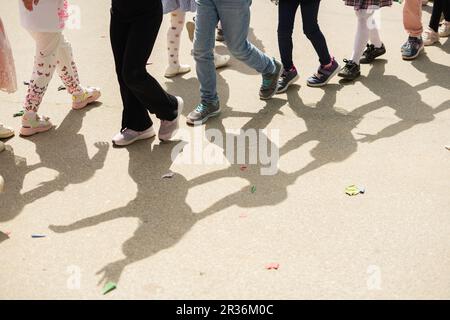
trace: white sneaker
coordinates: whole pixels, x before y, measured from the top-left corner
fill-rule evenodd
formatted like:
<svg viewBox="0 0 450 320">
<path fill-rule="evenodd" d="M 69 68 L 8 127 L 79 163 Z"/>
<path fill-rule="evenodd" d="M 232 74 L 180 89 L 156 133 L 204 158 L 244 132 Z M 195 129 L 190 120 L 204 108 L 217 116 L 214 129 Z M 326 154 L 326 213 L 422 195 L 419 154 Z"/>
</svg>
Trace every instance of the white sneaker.
<svg viewBox="0 0 450 320">
<path fill-rule="evenodd" d="M 450 35 L 450 21 L 446 21 L 444 20 L 440 26 L 438 32 L 440 37 L 449 37 Z"/>
<path fill-rule="evenodd" d="M 178 104 L 178 113 L 177 117 L 173 120 L 171 121 L 165 120 L 161 120 L 161 124 L 158 136 L 161 141 L 167 141 L 171 139 L 176 133 L 179 128 L 179 120 L 184 106 L 184 102 L 182 98 L 180 97 L 176 97 Z"/>
<path fill-rule="evenodd" d="M 424 32 L 422 37 L 424 45 L 426 46 L 430 46 L 438 42 L 439 42 L 439 34 L 430 28 L 428 27 Z"/>
<path fill-rule="evenodd" d="M 53 128 L 53 124 L 50 122 L 50 118 L 43 116 L 38 116 L 35 112 L 31 111 L 26 111 L 22 117 L 22 126 L 20 130 L 20 136 L 31 136 L 35 134 L 44 132 L 48 131 Z"/>
<path fill-rule="evenodd" d="M 155 132 L 153 126 L 144 131 L 137 131 L 130 129 L 127 128 L 122 131 L 114 136 L 112 140 L 114 145 L 119 146 L 126 146 L 131 144 L 139 140 L 149 139 L 155 137 Z"/>
<path fill-rule="evenodd" d="M 183 74 L 187 73 L 191 71 L 191 67 L 189 65 L 185 65 L 181 64 L 182 65 L 174 66 L 170 66 L 167 68 L 164 76 L 167 78 L 171 78 L 181 74 Z"/>
<path fill-rule="evenodd" d="M 11 137 L 14 136 L 14 130 L 12 128 L 6 127 L 2 124 L 0 124 L 0 139 L 6 139 Z"/>
<path fill-rule="evenodd" d="M 214 53 L 214 61 L 216 69 L 218 69 L 226 66 L 229 62 L 231 57 L 228 55 L 220 55 L 216 53 Z"/>
</svg>

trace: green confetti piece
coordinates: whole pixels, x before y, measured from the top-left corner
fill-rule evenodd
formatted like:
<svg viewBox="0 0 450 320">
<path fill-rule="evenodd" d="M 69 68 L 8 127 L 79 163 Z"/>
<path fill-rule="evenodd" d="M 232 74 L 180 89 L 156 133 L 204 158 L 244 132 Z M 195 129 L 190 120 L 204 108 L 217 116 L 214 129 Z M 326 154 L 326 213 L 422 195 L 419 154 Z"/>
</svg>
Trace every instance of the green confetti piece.
<svg viewBox="0 0 450 320">
<path fill-rule="evenodd" d="M 13 117 L 20 117 L 24 115 L 24 111 L 23 110 L 18 112 L 14 114 L 13 113 Z"/>
<path fill-rule="evenodd" d="M 117 288 L 117 284 L 113 282 L 109 282 L 104 286 L 102 294 L 105 295 L 110 292 L 116 289 Z"/>
<path fill-rule="evenodd" d="M 256 186 L 252 186 L 251 188 L 251 192 L 253 195 L 256 191 Z"/>
</svg>

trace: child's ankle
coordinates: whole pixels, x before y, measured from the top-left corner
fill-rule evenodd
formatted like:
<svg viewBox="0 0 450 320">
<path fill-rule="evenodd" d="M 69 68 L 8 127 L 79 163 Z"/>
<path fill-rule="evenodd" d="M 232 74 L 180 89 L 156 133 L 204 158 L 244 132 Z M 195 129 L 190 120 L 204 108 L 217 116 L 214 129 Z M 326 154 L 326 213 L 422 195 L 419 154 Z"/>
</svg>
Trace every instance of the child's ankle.
<svg viewBox="0 0 450 320">
<path fill-rule="evenodd" d="M 331 57 L 331 61 L 327 64 L 326 65 L 322 65 L 322 66 L 324 69 L 328 69 L 332 67 L 333 66 L 334 58 L 335 57 Z"/>
</svg>

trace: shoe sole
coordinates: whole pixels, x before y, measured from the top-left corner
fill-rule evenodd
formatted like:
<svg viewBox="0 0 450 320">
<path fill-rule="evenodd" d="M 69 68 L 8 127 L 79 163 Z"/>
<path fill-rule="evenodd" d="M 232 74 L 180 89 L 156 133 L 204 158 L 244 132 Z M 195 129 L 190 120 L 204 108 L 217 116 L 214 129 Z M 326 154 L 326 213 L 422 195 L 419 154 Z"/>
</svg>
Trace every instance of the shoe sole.
<svg viewBox="0 0 450 320">
<path fill-rule="evenodd" d="M 260 95 L 260 100 L 269 100 L 273 98 L 276 94 L 277 92 L 277 88 L 275 88 L 273 92 L 270 96 L 264 97 Z M 276 82 L 278 85 L 278 82 L 282 74 L 283 70 L 283 66 L 281 65 Z"/>
<path fill-rule="evenodd" d="M 124 143 L 117 143 L 114 141 L 112 141 L 113 145 L 121 147 L 130 145 L 137 141 L 142 140 L 150 139 L 155 137 L 156 135 L 156 133 L 154 132 L 150 132 L 139 136 L 132 140 Z"/>
<path fill-rule="evenodd" d="M 277 90 L 276 93 L 277 94 L 281 94 L 286 92 L 292 84 L 296 82 L 299 78 L 299 75 L 297 75 L 290 81 L 289 81 L 285 88 L 281 90 Z"/>
<path fill-rule="evenodd" d="M 326 82 L 319 84 L 310 84 L 308 81 L 307 84 L 310 87 L 322 87 L 327 85 L 331 79 L 335 77 L 340 71 L 340 65 L 338 65 L 336 69 L 330 76 L 327 80 Z"/>
<path fill-rule="evenodd" d="M 361 72 L 359 72 L 355 77 L 351 77 L 344 75 L 338 74 L 338 76 L 345 80 L 354 80 L 360 77 L 361 76 Z"/>
<path fill-rule="evenodd" d="M 439 39 L 436 39 L 435 41 L 427 43 L 426 44 L 424 40 L 424 45 L 425 47 L 430 46 L 434 46 L 432 45 L 438 44 L 440 43 Z"/>
<path fill-rule="evenodd" d="M 162 135 L 158 133 L 158 136 L 159 140 L 163 141 L 168 141 L 172 139 L 179 129 L 179 122 L 184 106 L 184 100 L 180 97 L 176 97 L 177 99 L 178 104 L 177 108 L 178 114 L 176 120 L 177 120 L 177 124 L 175 128 L 171 133 L 166 135 Z"/>
<path fill-rule="evenodd" d="M 5 134 L 1 135 L 3 134 L 0 134 L 0 139 L 7 139 L 13 137 L 15 135 L 14 132 L 10 132 L 12 133 Z"/>
<path fill-rule="evenodd" d="M 173 78 L 179 75 L 181 75 L 191 72 L 191 69 L 188 70 L 183 72 L 179 72 L 172 74 L 164 74 L 164 77 L 169 78 Z"/>
<path fill-rule="evenodd" d="M 415 55 L 410 57 L 404 56 L 402 56 L 402 59 L 405 60 L 413 60 L 417 58 L 424 49 L 424 45 L 421 46 L 421 47 Z"/>
<path fill-rule="evenodd" d="M 221 109 L 218 110 L 209 114 L 202 119 L 203 120 L 192 121 L 188 119 L 187 118 L 186 124 L 192 126 L 201 125 L 207 122 L 208 119 L 215 117 L 221 114 Z"/>
<path fill-rule="evenodd" d="M 53 125 L 52 125 L 48 127 L 34 128 L 28 127 L 24 127 L 22 126 L 19 133 L 21 137 L 29 137 L 39 133 L 47 132 L 53 128 Z"/>
<path fill-rule="evenodd" d="M 101 96 L 101 92 L 98 92 L 98 93 L 90 97 L 83 103 L 79 105 L 75 104 L 72 105 L 72 109 L 75 110 L 80 110 L 86 107 L 90 104 L 96 102 Z"/>
</svg>

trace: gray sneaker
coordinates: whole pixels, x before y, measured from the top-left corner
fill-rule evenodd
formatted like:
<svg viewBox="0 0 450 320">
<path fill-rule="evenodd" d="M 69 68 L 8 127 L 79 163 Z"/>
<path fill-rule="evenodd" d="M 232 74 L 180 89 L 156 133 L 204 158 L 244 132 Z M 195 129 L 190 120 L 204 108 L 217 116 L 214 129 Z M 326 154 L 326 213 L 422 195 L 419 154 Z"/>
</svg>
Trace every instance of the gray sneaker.
<svg viewBox="0 0 450 320">
<path fill-rule="evenodd" d="M 273 60 L 275 64 L 276 68 L 275 72 L 270 74 L 264 74 L 262 77 L 263 79 L 259 94 L 261 100 L 268 100 L 270 99 L 276 94 L 279 80 L 282 72 L 282 64 L 279 62 L 274 58 Z"/>
<path fill-rule="evenodd" d="M 221 111 L 219 101 L 218 101 L 214 103 L 200 103 L 187 117 L 187 124 L 190 125 L 199 125 L 204 123 L 211 117 L 213 117 L 219 115 Z"/>
</svg>

